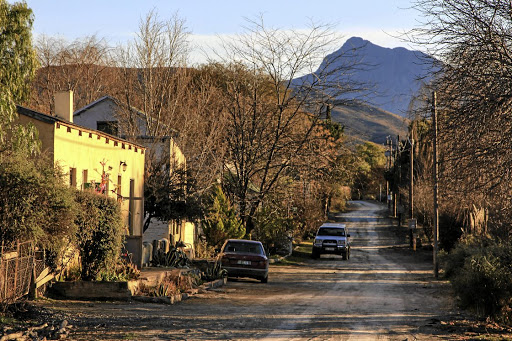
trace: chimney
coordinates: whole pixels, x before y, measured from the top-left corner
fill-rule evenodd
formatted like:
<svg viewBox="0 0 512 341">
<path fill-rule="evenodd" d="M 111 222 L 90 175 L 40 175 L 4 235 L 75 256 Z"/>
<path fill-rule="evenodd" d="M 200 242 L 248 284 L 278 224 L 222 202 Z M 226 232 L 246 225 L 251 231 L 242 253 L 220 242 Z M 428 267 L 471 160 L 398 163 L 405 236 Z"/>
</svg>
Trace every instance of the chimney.
<svg viewBox="0 0 512 341">
<path fill-rule="evenodd" d="M 67 91 L 60 91 L 55 94 L 55 115 L 60 118 L 73 123 L 73 91 L 69 90 Z"/>
</svg>

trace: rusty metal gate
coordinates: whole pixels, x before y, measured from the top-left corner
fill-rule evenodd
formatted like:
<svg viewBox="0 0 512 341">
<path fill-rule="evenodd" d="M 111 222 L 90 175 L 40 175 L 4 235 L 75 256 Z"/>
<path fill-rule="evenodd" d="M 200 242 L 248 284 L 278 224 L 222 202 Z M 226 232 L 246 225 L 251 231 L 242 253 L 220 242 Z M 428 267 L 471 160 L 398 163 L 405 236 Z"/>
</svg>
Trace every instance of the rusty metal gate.
<svg viewBox="0 0 512 341">
<path fill-rule="evenodd" d="M 34 247 L 32 242 L 18 243 L 11 247 L 7 247 L 3 245 L 0 248 L 0 303 L 11 303 L 15 301 L 28 293 L 30 287 L 33 268 L 38 266 L 42 262 L 36 260 Z"/>
</svg>

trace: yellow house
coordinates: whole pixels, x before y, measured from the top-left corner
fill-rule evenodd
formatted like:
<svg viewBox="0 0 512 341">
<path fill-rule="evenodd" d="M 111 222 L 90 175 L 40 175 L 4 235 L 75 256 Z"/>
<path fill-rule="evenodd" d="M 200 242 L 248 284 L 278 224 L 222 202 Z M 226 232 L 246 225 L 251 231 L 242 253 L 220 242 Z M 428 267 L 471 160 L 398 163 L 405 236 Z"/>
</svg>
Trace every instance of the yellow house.
<svg viewBox="0 0 512 341">
<path fill-rule="evenodd" d="M 148 136 L 146 122 L 148 118 L 146 114 L 134 108 L 130 108 L 130 119 L 127 119 L 128 115 L 123 111 L 117 100 L 109 96 L 104 96 L 80 109 L 74 113 L 74 121 L 80 125 L 130 139 L 146 147 L 146 159 L 148 163 L 157 160 L 166 160 L 169 171 L 186 168 L 186 160 L 185 156 L 176 142 L 174 136 Z M 143 241 L 148 244 L 156 240 L 166 239 L 173 245 L 180 241 L 186 244 L 186 251 L 193 255 L 196 236 L 196 227 L 193 223 L 182 220 L 164 221 L 153 218 L 143 236 Z M 166 127 L 167 132 L 173 130 Z"/>
<path fill-rule="evenodd" d="M 20 106 L 17 107 L 20 123 L 32 123 L 38 130 L 43 152 L 49 152 L 55 165 L 61 167 L 66 175 L 69 185 L 79 189 L 93 188 L 100 192 L 117 199 L 121 206 L 126 232 L 126 250 L 132 254 L 132 261 L 140 267 L 142 263 L 142 232 L 144 209 L 144 179 L 145 147 L 97 130 L 84 127 L 73 123 L 73 95 L 72 91 L 57 93 L 55 97 L 55 116 L 46 115 Z"/>
</svg>

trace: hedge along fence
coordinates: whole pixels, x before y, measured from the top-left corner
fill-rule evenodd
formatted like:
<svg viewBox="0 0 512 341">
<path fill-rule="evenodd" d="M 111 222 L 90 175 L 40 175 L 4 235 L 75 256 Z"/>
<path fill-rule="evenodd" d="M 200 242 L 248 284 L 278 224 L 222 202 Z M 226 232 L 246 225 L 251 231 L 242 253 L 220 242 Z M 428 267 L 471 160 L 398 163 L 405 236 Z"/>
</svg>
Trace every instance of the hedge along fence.
<svg viewBox="0 0 512 341">
<path fill-rule="evenodd" d="M 115 268 L 120 256 L 124 235 L 122 218 L 119 204 L 115 200 L 104 195 L 98 194 L 92 191 L 76 191 L 76 200 L 78 207 L 75 222 L 78 228 L 77 235 L 77 245 L 80 253 L 81 275 L 81 280 L 95 280 L 101 271 Z"/>
<path fill-rule="evenodd" d="M 446 275 L 450 280 L 459 298 L 462 307 L 471 309 L 482 315 L 489 316 L 506 323 L 512 323 L 512 270 L 510 266 L 512 262 L 512 244 L 497 242 L 486 239 L 471 238 L 460 243 L 455 247 L 450 254 L 445 254 L 441 259 Z"/>
</svg>

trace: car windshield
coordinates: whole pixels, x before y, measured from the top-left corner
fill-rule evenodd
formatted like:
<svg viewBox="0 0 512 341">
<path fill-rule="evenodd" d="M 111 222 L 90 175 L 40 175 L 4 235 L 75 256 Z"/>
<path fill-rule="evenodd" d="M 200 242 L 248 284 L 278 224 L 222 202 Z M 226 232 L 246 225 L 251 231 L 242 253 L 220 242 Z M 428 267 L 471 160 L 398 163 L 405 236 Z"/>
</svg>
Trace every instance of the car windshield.
<svg viewBox="0 0 512 341">
<path fill-rule="evenodd" d="M 260 254 L 264 254 L 261 244 L 244 242 L 228 242 L 224 248 L 224 252 L 236 252 L 245 253 Z"/>
<path fill-rule="evenodd" d="M 319 229 L 317 235 L 322 236 L 345 236 L 345 229 L 343 228 L 330 228 L 324 227 Z"/>
</svg>

